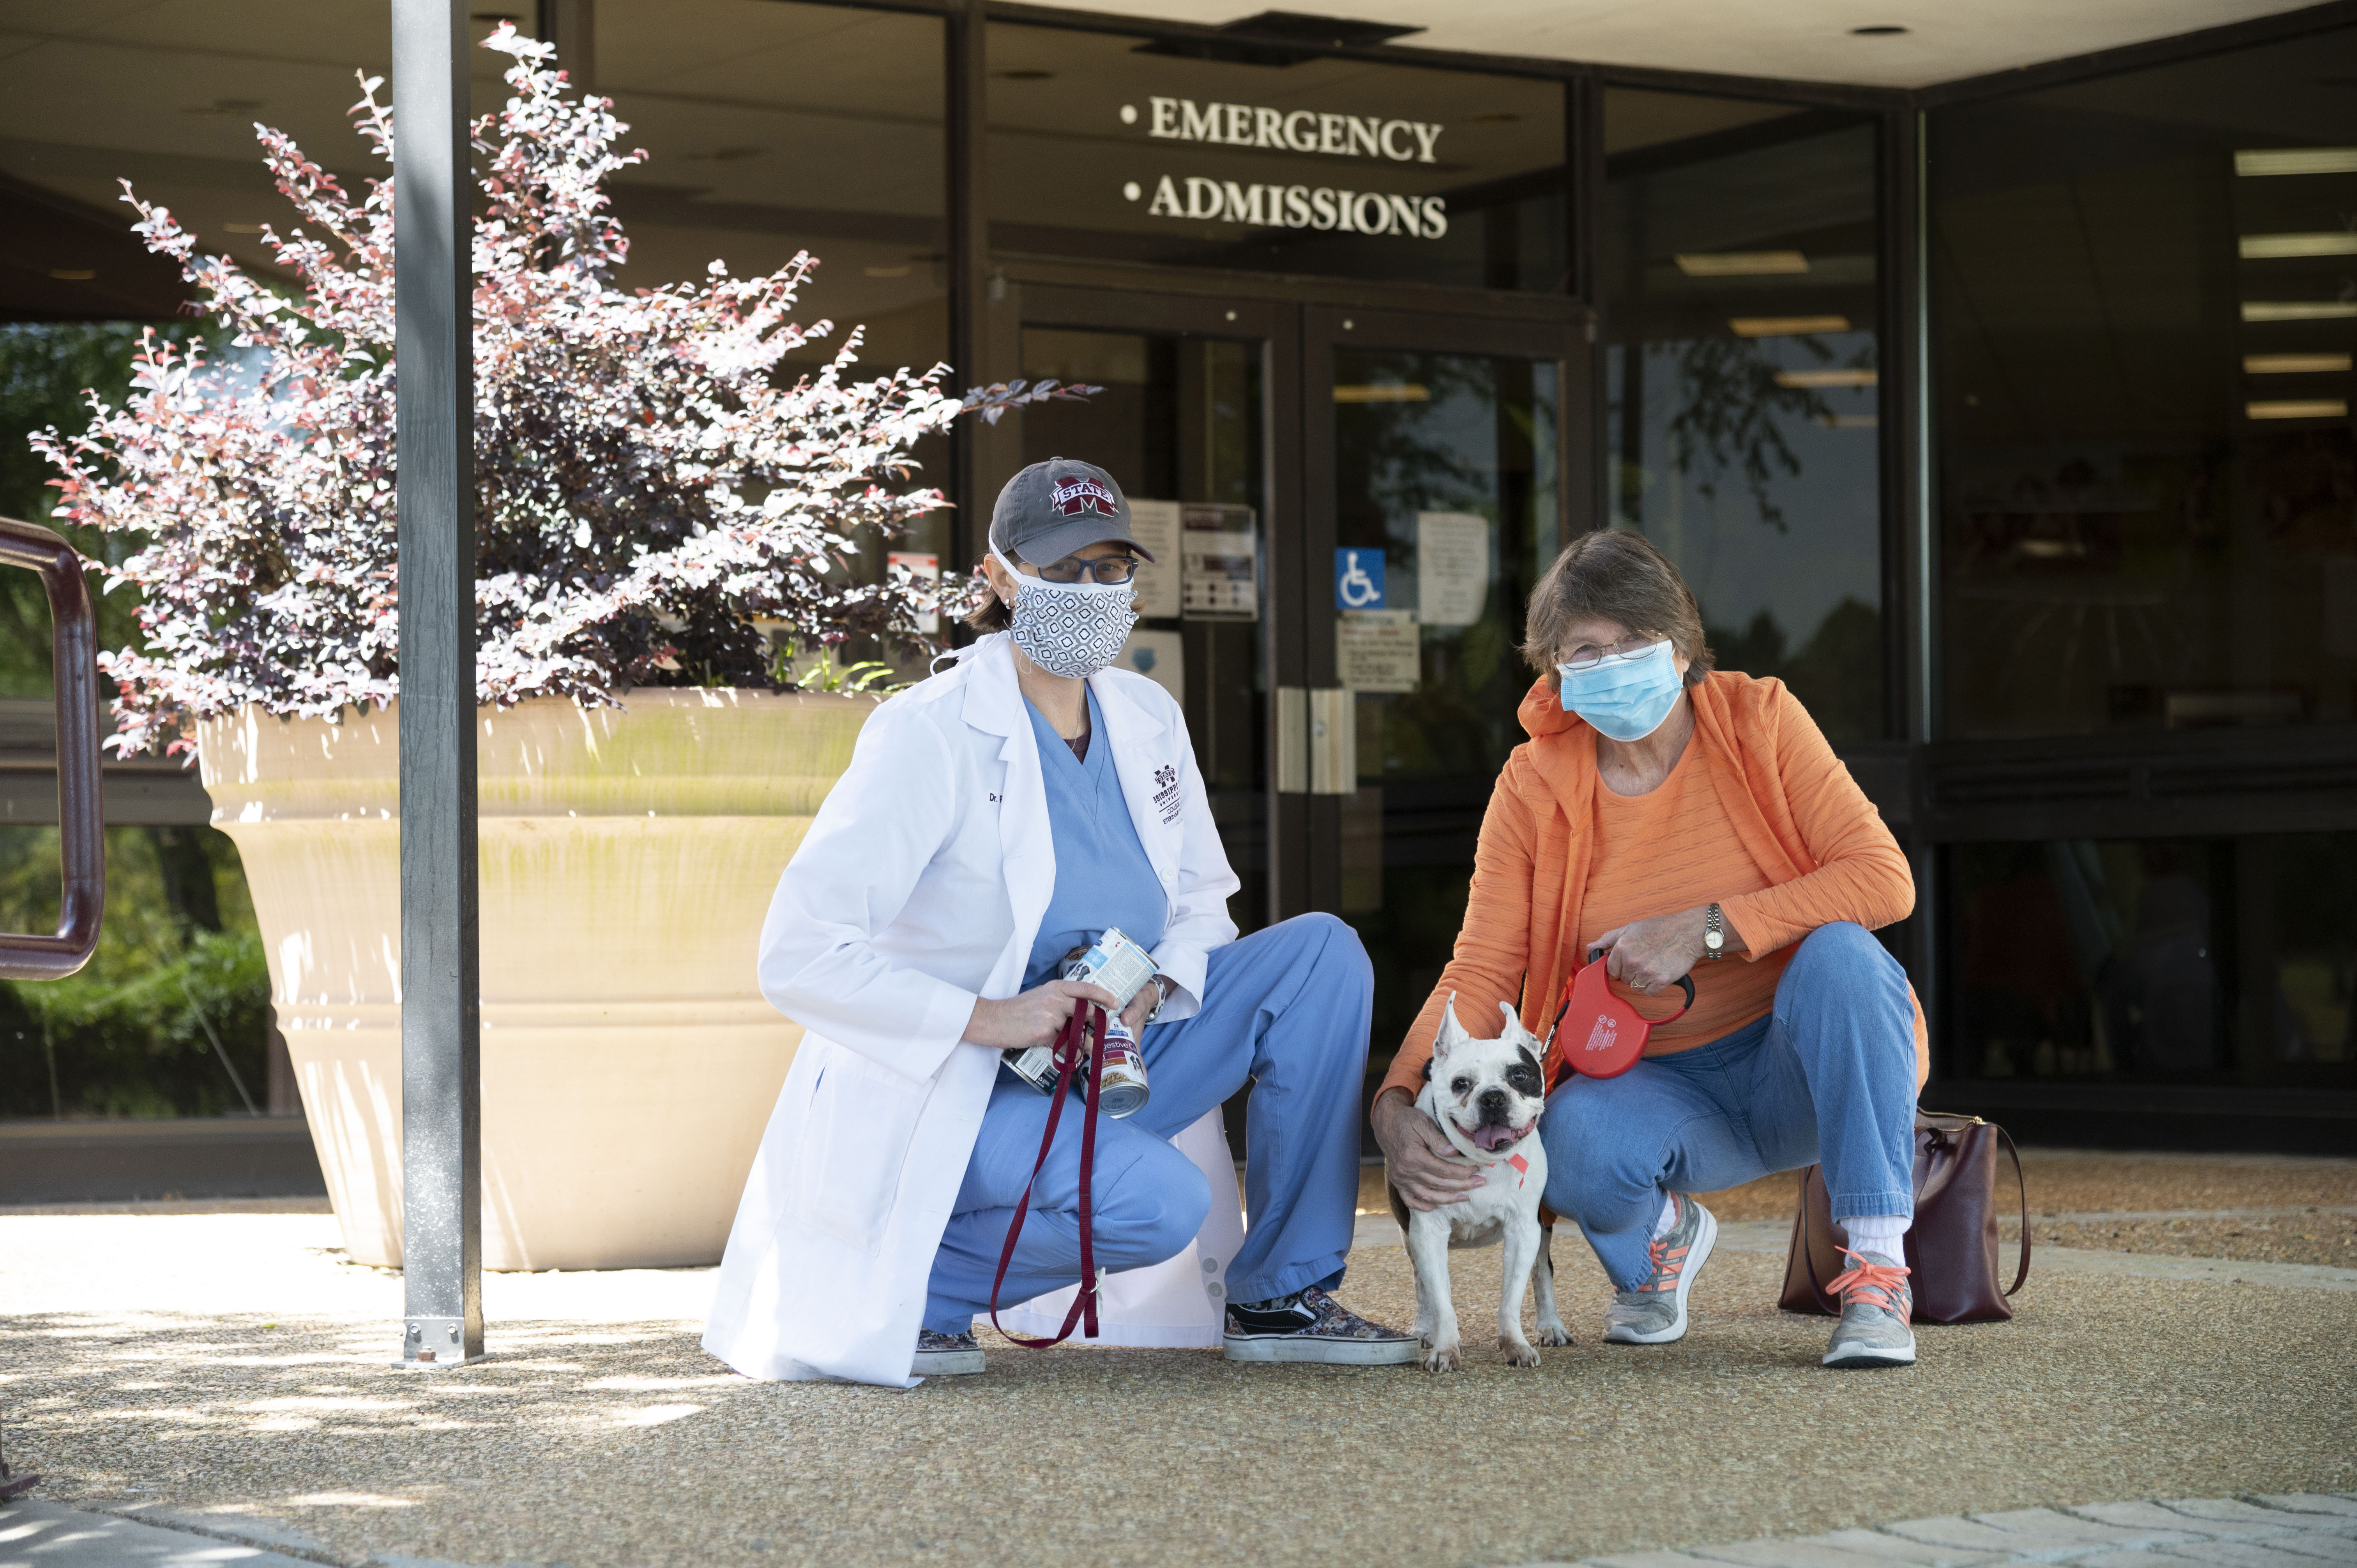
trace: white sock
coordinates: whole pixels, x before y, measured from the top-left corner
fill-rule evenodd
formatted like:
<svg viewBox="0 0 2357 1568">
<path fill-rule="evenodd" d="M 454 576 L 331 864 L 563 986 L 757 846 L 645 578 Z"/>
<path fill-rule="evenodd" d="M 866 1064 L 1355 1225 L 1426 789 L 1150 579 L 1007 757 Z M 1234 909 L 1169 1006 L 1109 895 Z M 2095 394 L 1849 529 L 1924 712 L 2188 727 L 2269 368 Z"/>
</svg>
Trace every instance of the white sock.
<svg viewBox="0 0 2357 1568">
<path fill-rule="evenodd" d="M 1910 1217 L 1881 1214 L 1841 1219 L 1835 1222 L 1848 1234 L 1850 1246 L 1857 1251 L 1874 1252 L 1895 1262 L 1903 1259 L 1903 1238 L 1910 1227 Z"/>
<path fill-rule="evenodd" d="M 1664 1193 L 1664 1204 L 1651 1232 L 1651 1238 L 1656 1239 L 1667 1233 L 1675 1224 L 1678 1215 L 1675 1195 Z"/>
</svg>

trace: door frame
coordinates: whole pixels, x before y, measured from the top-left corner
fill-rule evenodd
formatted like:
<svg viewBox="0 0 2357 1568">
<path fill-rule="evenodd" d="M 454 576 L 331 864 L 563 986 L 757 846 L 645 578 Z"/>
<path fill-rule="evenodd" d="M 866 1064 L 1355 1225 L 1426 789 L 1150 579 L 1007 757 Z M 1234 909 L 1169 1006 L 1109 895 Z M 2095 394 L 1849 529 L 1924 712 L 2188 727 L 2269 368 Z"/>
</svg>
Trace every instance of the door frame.
<svg viewBox="0 0 2357 1568">
<path fill-rule="evenodd" d="M 1338 538 L 1338 486 L 1335 424 L 1330 398 L 1337 349 L 1346 347 L 1553 360 L 1557 366 L 1557 548 L 1596 523 L 1594 510 L 1601 423 L 1596 391 L 1595 317 L 1588 312 L 1510 319 L 1433 311 L 1369 310 L 1311 305 L 1301 311 L 1303 424 L 1300 464 L 1306 493 L 1298 544 L 1310 564 L 1333 562 Z M 1341 908 L 1342 793 L 1298 796 L 1306 806 L 1306 863 L 1295 869 L 1297 881 L 1285 889 L 1291 898 L 1273 905 L 1282 914 Z M 1329 572 L 1319 570 L 1293 617 L 1306 643 L 1302 682 L 1314 692 L 1339 688 L 1333 603 L 1325 589 Z M 1322 390 L 1315 413 L 1306 404 L 1311 387 Z"/>
<path fill-rule="evenodd" d="M 1262 483 L 1258 504 L 1263 525 L 1265 612 L 1258 624 L 1270 693 L 1264 705 L 1265 810 L 1267 827 L 1267 908 L 1271 922 L 1298 911 L 1283 906 L 1279 891 L 1299 882 L 1286 867 L 1308 864 L 1305 797 L 1279 792 L 1277 758 L 1281 735 L 1276 691 L 1300 662 L 1299 612 L 1301 553 L 1286 546 L 1300 534 L 1301 498 L 1297 464 L 1283 456 L 1299 449 L 1302 404 L 1298 306 L 1276 301 L 1155 292 L 1146 287 L 1116 288 L 1009 284 L 1000 303 L 1006 329 L 994 345 L 1003 356 L 990 366 L 990 380 L 1009 380 L 1021 374 L 1021 332 L 1028 328 L 1128 333 L 1259 343 L 1262 356 Z M 1001 438 L 984 450 L 976 495 L 993 497 L 1021 464 L 1021 451 L 1012 425 L 1000 425 Z"/>
</svg>

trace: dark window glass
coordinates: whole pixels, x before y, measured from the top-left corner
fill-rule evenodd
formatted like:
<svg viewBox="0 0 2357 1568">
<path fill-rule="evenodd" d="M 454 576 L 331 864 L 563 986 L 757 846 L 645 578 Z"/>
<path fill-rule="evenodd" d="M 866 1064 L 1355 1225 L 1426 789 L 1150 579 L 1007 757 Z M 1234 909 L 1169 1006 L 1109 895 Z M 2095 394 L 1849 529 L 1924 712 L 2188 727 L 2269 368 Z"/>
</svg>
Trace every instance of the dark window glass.
<svg viewBox="0 0 2357 1568">
<path fill-rule="evenodd" d="M 823 263 L 802 296 L 799 320 L 832 319 L 835 332 L 799 354 L 802 360 L 832 356 L 855 324 L 865 328 L 862 366 L 922 369 L 946 358 L 944 28 L 938 17 L 770 0 L 693 0 L 683 5 L 603 6 L 597 12 L 597 86 L 631 127 L 622 145 L 646 148 L 648 161 L 614 176 L 614 209 L 630 235 L 632 283 L 700 279 L 716 258 L 738 275 L 774 271 L 806 249 Z"/>
<path fill-rule="evenodd" d="M 23 437 L 52 423 L 70 434 L 87 422 L 83 386 L 119 404 L 141 327 L 199 334 L 176 266 L 145 252 L 117 181 L 171 210 L 212 251 L 283 285 L 258 234 L 292 220 L 263 163 L 253 124 L 283 129 L 352 193 L 390 174 L 347 117 L 361 75 L 389 74 L 388 5 L 260 6 L 236 0 L 180 0 L 164 6 L 17 8 L 0 64 L 0 514 L 42 519 L 54 492 Z M 938 17 L 758 0 L 597 6 L 594 57 L 560 61 L 616 100 L 623 148 L 644 147 L 650 159 L 608 182 L 632 251 L 616 281 L 627 288 L 702 279 L 716 258 L 739 277 L 779 268 L 805 248 L 824 263 L 802 295 L 798 320 L 833 319 L 834 332 L 792 355 L 788 373 L 811 371 L 864 324 L 857 374 L 930 366 L 946 357 L 944 28 Z M 108 831 L 107 918 L 92 964 L 68 983 L 0 984 L 0 1116 L 207 1114 L 244 1110 L 231 1068 L 263 1110 L 296 1110 L 283 1044 L 266 1067 L 267 969 L 234 849 L 210 828 L 114 826 Z M 48 610 L 32 574 L 0 569 L 0 740 L 21 753 L 44 750 L 49 729 Z M 0 929 L 55 925 L 55 830 L 15 827 L 0 834 Z M 468 62 L 477 113 L 503 102 L 505 56 L 477 50 Z M 120 592 L 98 598 L 103 647 L 134 641 L 135 603 Z M 473 36 L 486 38 L 503 16 L 531 32 L 535 6 L 476 7 Z M 918 484 L 945 481 L 944 441 L 927 439 Z M 76 541 L 95 556 L 125 548 L 117 537 Z M 940 529 L 903 548 L 935 549 Z"/>
<path fill-rule="evenodd" d="M 1956 738 L 2350 719 L 2357 676 L 2357 453 L 2348 415 L 2357 331 L 2357 33 L 2342 32 L 1933 113 L 1929 121 L 1931 318 L 1943 581 L 1944 730 Z"/>
<path fill-rule="evenodd" d="M 210 251 L 228 253 L 258 275 L 275 275 L 258 238 L 264 221 L 286 230 L 291 210 L 263 166 L 253 123 L 284 128 L 351 190 L 389 172 L 354 133 L 345 110 L 361 95 L 354 73 L 387 73 L 389 10 L 382 5 L 306 8 L 296 29 L 285 13 L 222 0 L 189 3 L 94 14 L 74 7 L 34 7 L 13 16 L 0 73 L 0 231 L 8 240 L 0 294 L 0 513 L 47 521 L 54 471 L 25 444 L 28 432 L 53 424 L 70 435 L 87 425 L 84 387 L 120 407 L 141 329 L 208 338 L 217 354 L 229 349 L 224 333 L 183 313 L 189 293 L 174 264 L 146 252 L 117 181 L 128 177 L 143 198 L 170 209 Z M 271 1037 L 267 963 L 236 851 L 221 832 L 186 823 L 106 829 L 106 913 L 93 961 L 65 982 L 0 983 L 0 1118 L 162 1117 L 299 1112 L 289 1057 Z M 48 608 L 37 577 L 0 569 L 0 738 L 38 768 L 53 743 Z M 54 929 L 59 897 L 57 830 L 13 825 L 0 832 L 0 929 Z M 96 596 L 102 647 L 135 643 L 136 600 L 123 590 Z M 19 773 L 11 814 L 54 811 L 52 787 L 40 771 Z M 127 539 L 82 534 L 74 542 L 97 560 L 127 554 Z M 477 88 L 494 104 L 496 57 L 478 63 Z M 129 769 L 179 770 L 161 759 Z"/>
<path fill-rule="evenodd" d="M 835 329 L 791 356 L 791 374 L 816 369 L 861 326 L 860 374 L 930 366 L 946 358 L 944 27 L 937 17 L 768 0 L 689 0 L 662 6 L 599 6 L 587 77 L 629 126 L 618 145 L 649 156 L 608 182 L 631 254 L 616 279 L 625 288 L 702 280 L 716 259 L 739 277 L 776 270 L 807 249 L 823 263 L 801 296 L 797 320 L 833 320 Z M 284 129 L 352 192 L 388 174 L 345 113 L 360 94 L 355 74 L 389 71 L 388 13 L 382 4 L 320 10 L 291 38 L 278 13 L 230 0 L 189 0 L 52 33 L 26 32 L 0 69 L 0 218 L 18 264 L 0 270 L 0 318 L 172 319 L 189 295 L 172 266 L 145 254 L 116 182 L 127 177 L 143 197 L 169 207 L 210 251 L 227 252 L 257 275 L 285 280 L 258 240 L 264 221 L 285 231 L 292 212 L 264 168 L 253 124 Z M 470 58 L 474 109 L 487 113 L 503 101 L 505 56 L 479 48 Z M 505 16 L 531 32 L 533 6 L 479 8 L 473 25 L 479 41 Z M 945 442 L 920 443 L 921 482 L 946 482 Z M 79 352 L 77 341 L 7 346 L 9 354 Z M 936 549 L 944 525 L 931 532 L 905 548 Z"/>
<path fill-rule="evenodd" d="M 863 330 L 855 377 L 927 368 L 950 358 L 947 329 L 945 69 L 943 24 L 935 16 L 770 0 L 689 0 L 660 5 L 610 5 L 597 10 L 595 84 L 631 128 L 621 145 L 646 149 L 648 160 L 612 177 L 613 209 L 631 239 L 631 259 L 620 280 L 635 287 L 701 279 L 716 259 L 739 277 L 775 271 L 806 250 L 822 263 L 799 297 L 797 322 L 833 321 L 834 330 L 789 355 L 786 374 L 810 373 L 839 351 L 856 327 Z M 947 486 L 948 440 L 931 435 L 917 444 L 915 485 Z M 950 532 L 943 510 L 889 548 L 941 558 Z M 864 537 L 861 575 L 881 573 L 885 547 Z M 843 658 L 892 652 L 857 639 Z"/>
<path fill-rule="evenodd" d="M 1886 736 L 1878 414 L 1876 128 L 1855 116 L 1745 101 L 1614 89 L 1606 94 L 1607 181 L 1598 251 L 1607 339 L 1609 496 L 1612 525 L 1641 530 L 1678 564 L 1699 599 L 1718 668 L 1784 678 L 1835 741 L 1878 739 Z"/>
<path fill-rule="evenodd" d="M 1947 850 L 1953 985 L 1943 1077 L 2346 1085 L 2357 1083 L 2351 1034 L 2352 980 L 2357 980 L 2357 920 L 2346 895 L 2357 875 L 2357 832 L 2211 839 L 1972 843 Z"/>
<path fill-rule="evenodd" d="M 1171 43 L 1131 36 L 997 23 L 988 29 L 990 241 L 995 251 L 1544 292 L 1568 286 L 1564 87 L 1558 82 L 1319 58 L 1295 49 L 1220 45 L 1221 58 L 1191 58 Z"/>
<path fill-rule="evenodd" d="M 1501 356 L 1353 349 L 1335 352 L 1331 413 L 1336 453 L 1336 546 L 1369 592 L 1381 573 L 1381 608 L 1347 612 L 1338 648 L 1392 617 L 1412 664 L 1363 685 L 1364 666 L 1352 673 L 1358 789 L 1342 801 L 1340 912 L 1353 924 L 1375 965 L 1372 1072 L 1379 1076 L 1438 980 L 1464 918 L 1478 833 L 1501 766 L 1525 736 L 1515 715 L 1532 676 L 1517 653 L 1523 608 L 1542 566 L 1559 548 L 1558 368 L 1555 362 Z M 1460 571 L 1478 563 L 1451 586 L 1437 569 L 1449 561 Z"/>
</svg>

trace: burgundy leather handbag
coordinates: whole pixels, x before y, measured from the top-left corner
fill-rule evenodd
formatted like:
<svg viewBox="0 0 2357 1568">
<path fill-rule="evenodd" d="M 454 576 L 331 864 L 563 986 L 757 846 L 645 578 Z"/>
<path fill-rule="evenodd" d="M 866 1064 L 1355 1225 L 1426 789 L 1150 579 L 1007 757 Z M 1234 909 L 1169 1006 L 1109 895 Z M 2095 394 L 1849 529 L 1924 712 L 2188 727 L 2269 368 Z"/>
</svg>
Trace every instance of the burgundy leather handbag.
<svg viewBox="0 0 2357 1568">
<path fill-rule="evenodd" d="M 2020 1289 L 2029 1273 L 2031 1247 L 2026 1194 L 2018 1151 L 2003 1129 L 1975 1117 L 1918 1111 L 1915 1118 L 1914 1218 L 1903 1243 L 1913 1296 L 1912 1320 L 1944 1324 L 2007 1320 L 2013 1316 L 2008 1298 Z M 1835 1224 L 1821 1168 L 1813 1164 L 1800 1173 L 1799 1200 L 1780 1307 L 1787 1311 L 1838 1316 L 1840 1305 L 1823 1287 L 1847 1266 L 1840 1251 L 1848 1236 Z M 1999 1142 L 2011 1158 L 2020 1200 L 2022 1228 L 2018 1270 L 2011 1286 L 1999 1290 L 1999 1242 L 1996 1196 Z"/>
</svg>

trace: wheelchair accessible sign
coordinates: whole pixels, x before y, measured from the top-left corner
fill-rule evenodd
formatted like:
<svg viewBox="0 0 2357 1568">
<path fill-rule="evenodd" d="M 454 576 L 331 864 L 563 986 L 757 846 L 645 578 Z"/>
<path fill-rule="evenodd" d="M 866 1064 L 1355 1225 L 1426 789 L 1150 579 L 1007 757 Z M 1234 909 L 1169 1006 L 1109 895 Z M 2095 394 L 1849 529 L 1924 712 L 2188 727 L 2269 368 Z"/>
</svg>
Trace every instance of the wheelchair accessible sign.
<svg viewBox="0 0 2357 1568">
<path fill-rule="evenodd" d="M 1335 605 L 1340 610 L 1377 610 L 1386 607 L 1385 585 L 1385 553 L 1383 549 L 1345 548 L 1335 551 Z"/>
</svg>

